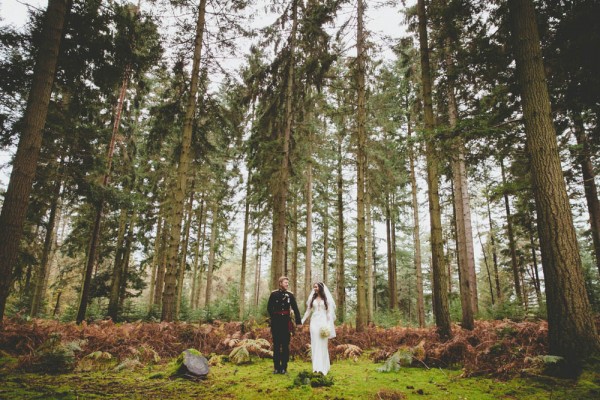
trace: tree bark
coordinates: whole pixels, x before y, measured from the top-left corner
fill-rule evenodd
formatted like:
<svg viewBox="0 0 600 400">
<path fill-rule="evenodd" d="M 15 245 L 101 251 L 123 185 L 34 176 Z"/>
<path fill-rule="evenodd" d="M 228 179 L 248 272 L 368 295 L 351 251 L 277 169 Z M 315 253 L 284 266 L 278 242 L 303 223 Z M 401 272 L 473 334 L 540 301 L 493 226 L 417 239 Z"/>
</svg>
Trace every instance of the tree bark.
<svg viewBox="0 0 600 400">
<path fill-rule="evenodd" d="M 529 234 L 531 250 L 532 264 L 532 280 L 534 284 L 538 306 L 543 305 L 543 299 L 541 289 L 541 284 L 539 276 L 539 270 L 536 252 L 536 244 L 534 238 L 533 230 L 529 226 Z"/>
<path fill-rule="evenodd" d="M 600 274 L 600 202 L 598 197 L 598 193 L 595 181 L 596 178 L 593 165 L 591 161 L 591 151 L 581 114 L 577 112 L 573 114 L 574 132 L 579 148 L 579 153 L 577 158 L 580 164 L 582 172 L 585 195 L 589 213 L 590 225 L 593 242 L 596 265 Z"/>
<path fill-rule="evenodd" d="M 123 258 L 123 263 L 120 287 L 119 288 L 119 304 L 118 309 L 123 310 L 124 302 L 126 298 L 127 294 L 127 282 L 129 274 L 129 269 L 133 244 L 134 236 L 134 228 L 137 222 L 137 211 L 134 209 L 130 218 L 130 220 L 127 235 L 125 241 L 125 252 Z"/>
<path fill-rule="evenodd" d="M 566 361 L 563 371 L 568 374 L 579 370 L 582 360 L 599 352 L 600 344 L 585 287 L 576 234 L 573 224 L 572 215 L 561 166 L 555 130 L 551 116 L 551 110 L 533 2 L 529 0 L 509 0 L 508 4 L 512 29 L 512 36 L 516 61 L 518 82 L 521 90 L 526 137 L 526 147 L 531 163 L 531 178 L 537 211 L 539 236 L 546 287 L 550 354 L 562 356 Z"/>
<path fill-rule="evenodd" d="M 323 221 L 323 273 L 322 271 L 323 282 L 327 285 L 329 285 L 329 222 L 329 185 L 326 183 L 324 199 L 324 210 L 322 215 Z"/>
<path fill-rule="evenodd" d="M 162 229 L 163 219 L 161 210 L 162 206 L 159 208 L 159 212 L 157 216 L 157 228 L 154 245 L 154 252 L 153 256 L 152 261 L 151 279 L 149 287 L 148 304 L 148 312 L 151 312 L 154 304 L 155 289 L 157 276 L 158 266 L 160 259 L 160 251 L 162 239 Z"/>
<path fill-rule="evenodd" d="M 41 41 L 34 68 L 32 84 L 24 116 L 22 132 L 14 159 L 12 170 L 0 215 L 0 328 L 2 325 L 7 299 L 13 284 L 13 271 L 17 261 L 32 185 L 35 175 L 42 142 L 43 129 L 45 124 L 53 85 L 65 18 L 68 11 L 69 0 L 49 0 L 42 28 Z"/>
<path fill-rule="evenodd" d="M 367 141 L 366 122 L 366 87 L 365 83 L 366 75 L 366 61 L 365 44 L 364 21 L 364 11 L 365 5 L 363 0 L 358 0 L 357 13 L 357 69 L 356 73 L 357 81 L 357 153 L 356 159 L 357 167 L 357 284 L 357 295 L 356 328 L 357 332 L 361 332 L 367 327 L 367 295 L 365 237 L 366 233 L 365 226 L 365 184 L 366 162 L 366 145 Z"/>
<path fill-rule="evenodd" d="M 181 248 L 181 259 L 179 265 L 177 280 L 177 292 L 176 305 L 175 318 L 179 320 L 180 315 L 183 292 L 185 277 L 186 264 L 190 234 L 191 223 L 193 215 L 193 211 L 192 210 L 195 192 L 193 191 L 194 184 L 192 181 L 192 189 L 190 192 L 190 197 L 187 204 L 186 216 L 187 216 L 183 231 L 184 235 Z"/>
<path fill-rule="evenodd" d="M 60 200 L 60 195 L 62 184 L 62 179 L 59 171 L 58 175 L 59 177 L 55 183 L 53 192 L 49 218 L 47 223 L 43 249 L 40 265 L 34 280 L 34 293 L 30 313 L 31 317 L 36 317 L 39 313 L 44 311 L 44 301 L 50 268 L 50 256 L 52 249 L 55 236 L 55 229 Z M 62 170 L 62 166 L 63 162 L 61 160 L 61 166 L 58 171 Z"/>
<path fill-rule="evenodd" d="M 249 169 L 247 178 L 245 206 L 242 252 L 242 258 L 240 276 L 239 299 L 239 312 L 238 316 L 241 322 L 244 318 L 246 293 L 246 277 L 247 255 L 249 227 L 250 211 L 250 189 L 251 173 Z"/>
<path fill-rule="evenodd" d="M 389 193 L 386 197 L 386 234 L 387 250 L 388 272 L 388 280 L 389 302 L 389 309 L 392 310 L 396 309 L 396 290 L 395 271 L 396 265 L 394 261 L 394 252 L 393 247 L 394 245 L 392 237 L 393 225 L 392 220 Z"/>
<path fill-rule="evenodd" d="M 495 303 L 494 289 L 493 287 L 491 271 L 489 265 L 487 253 L 486 249 L 481 238 L 481 234 L 478 229 L 478 236 L 481 247 L 482 253 L 484 260 L 484 266 L 485 264 L 488 279 L 490 298 L 491 296 L 491 301 L 492 307 Z"/>
<path fill-rule="evenodd" d="M 312 214 L 313 210 L 312 203 L 313 190 L 312 171 L 312 161 L 309 159 L 306 174 L 307 181 L 306 186 L 306 241 L 305 270 L 304 289 L 304 293 L 308 296 L 311 290 L 313 284 L 312 279 Z M 310 149 L 308 157 L 312 158 L 312 146 L 308 145 Z M 311 135 L 309 132 L 309 143 L 312 139 Z"/>
<path fill-rule="evenodd" d="M 399 297 L 398 280 L 397 251 L 396 228 L 395 224 L 396 220 L 395 210 L 396 210 L 395 196 L 396 195 L 392 194 L 391 203 L 391 219 L 390 223 L 391 239 L 391 252 L 392 272 L 393 276 L 392 280 L 393 284 L 393 290 L 394 302 L 395 308 L 399 308 Z"/>
<path fill-rule="evenodd" d="M 374 322 L 374 263 L 373 250 L 374 234 L 372 224 L 372 215 L 370 191 L 368 180 L 366 183 L 365 197 L 366 219 L 366 259 L 367 281 L 367 319 L 368 323 Z"/>
<path fill-rule="evenodd" d="M 163 226 L 161 234 L 160 242 L 160 248 L 156 280 L 153 303 L 156 306 L 160 307 L 164 288 L 165 277 L 167 257 L 167 248 L 169 229 L 167 217 L 163 217 Z"/>
<path fill-rule="evenodd" d="M 421 328 L 425 326 L 425 312 L 424 305 L 423 282 L 420 236 L 419 210 L 418 201 L 418 188 L 416 180 L 415 165 L 415 157 L 412 143 L 409 148 L 410 180 L 411 186 L 413 217 L 413 231 L 414 253 L 414 263 L 416 274 L 417 306 L 417 310 L 419 325 Z M 407 132 L 409 144 L 412 136 L 412 127 L 409 115 Z"/>
<path fill-rule="evenodd" d="M 439 156 L 432 138 L 429 138 L 426 143 L 428 194 L 430 216 L 433 288 L 433 309 L 438 333 L 443 339 L 452 337 L 447 292 L 447 279 L 444 258 L 439 190 Z M 432 85 L 427 34 L 427 19 L 424 0 L 418 0 L 417 7 L 419 26 L 419 36 L 421 63 L 421 69 L 424 110 L 424 127 L 427 134 L 432 136 L 434 125 L 434 118 L 432 102 Z"/>
<path fill-rule="evenodd" d="M 120 214 L 115 257 L 112 274 L 111 287 L 107 314 L 113 321 L 117 321 L 119 308 L 118 306 L 119 302 L 119 296 L 124 264 L 125 246 L 125 236 L 127 227 L 128 211 L 125 209 L 121 209 L 121 214 Z"/>
<path fill-rule="evenodd" d="M 336 176 L 337 190 L 337 198 L 336 202 L 337 214 L 336 251 L 336 302 L 338 310 L 338 320 L 342 323 L 345 319 L 345 304 L 346 300 L 345 285 L 345 272 L 344 249 L 344 215 L 343 192 L 343 159 L 342 148 L 343 136 L 340 131 L 338 135 L 337 152 L 337 172 Z"/>
<path fill-rule="evenodd" d="M 178 263 L 178 253 L 180 242 L 184 204 L 188 187 L 188 172 L 192 157 L 191 146 L 194 116 L 196 109 L 196 96 L 198 88 L 199 73 L 202 50 L 202 41 L 205 28 L 205 20 L 206 0 L 200 0 L 196 30 L 191 78 L 183 126 L 181 150 L 174 187 L 172 193 L 172 211 L 169 217 L 169 226 L 170 230 L 166 273 L 165 278 L 165 286 L 162 299 L 162 308 L 161 321 L 172 322 L 176 316 L 176 278 Z"/>
<path fill-rule="evenodd" d="M 519 275 L 519 269 L 520 269 L 517 257 L 513 226 L 509 200 L 507 191 L 504 189 L 503 194 L 505 206 L 507 222 L 507 233 L 509 241 L 509 246 L 511 258 L 511 266 L 512 270 L 516 296 L 519 304 L 523 306 L 523 292 Z M 507 183 L 505 173 L 505 167 L 502 159 L 500 159 L 501 173 L 503 184 L 506 188 Z"/>
<path fill-rule="evenodd" d="M 492 217 L 490 204 L 491 200 L 489 194 L 490 190 L 487 184 L 488 180 L 487 168 L 484 167 L 484 171 L 486 183 L 486 193 L 487 213 L 489 226 L 490 248 L 491 246 L 493 265 L 494 271 L 494 275 L 497 298 L 498 302 L 503 302 L 503 297 L 500 283 L 498 263 L 498 258 L 495 240 L 495 229 Z"/>
<path fill-rule="evenodd" d="M 218 234 L 218 206 L 217 202 L 213 202 L 212 208 L 211 235 L 209 247 L 209 257 L 207 269 L 207 278 L 205 298 L 205 307 L 207 310 L 210 305 L 212 294 L 212 282 L 215 262 L 216 248 L 216 241 Z"/>
<path fill-rule="evenodd" d="M 296 35 L 298 23 L 297 11 L 298 5 L 298 0 L 292 0 L 292 26 L 290 36 L 290 55 L 285 96 L 285 126 L 282 139 L 282 158 L 278 176 L 279 178 L 274 189 L 275 191 L 273 198 L 273 223 L 272 246 L 271 273 L 271 285 L 274 289 L 278 287 L 278 279 L 283 274 L 285 259 L 285 249 L 286 245 L 285 241 L 287 200 L 289 187 L 289 171 L 291 134 L 294 116 L 293 103 L 293 97 L 295 70 Z"/>
<path fill-rule="evenodd" d="M 465 159 L 465 146 L 463 138 L 455 132 L 459 119 L 458 108 L 455 95 L 456 81 L 456 71 L 453 54 L 455 47 L 455 40 L 446 36 L 444 50 L 448 79 L 447 93 L 449 122 L 454 138 L 452 145 L 451 165 L 454 190 L 454 200 L 458 262 L 458 267 L 461 272 L 460 277 L 462 316 L 462 328 L 472 330 L 474 326 L 474 316 L 478 311 L 477 280 L 475 270 L 475 266 L 473 236 L 471 220 L 470 197 L 468 191 L 468 183 Z M 446 19 L 446 23 L 451 28 L 452 21 Z M 443 0 L 442 5 L 446 6 L 447 0 Z M 469 301 L 470 305 L 462 303 Z"/>
<path fill-rule="evenodd" d="M 206 233 L 208 217 L 208 204 L 206 200 L 204 200 L 204 211 L 201 218 L 202 230 L 200 250 L 199 260 L 200 264 L 198 275 L 197 283 L 196 296 L 195 300 L 196 308 L 200 308 L 201 291 L 202 287 L 203 275 L 205 271 L 205 265 L 204 261 L 205 253 Z"/>
<path fill-rule="evenodd" d="M 298 242 L 299 238 L 298 233 L 298 205 L 295 197 L 292 202 L 292 210 L 293 214 L 291 223 L 292 235 L 292 255 L 290 277 L 290 290 L 294 293 L 296 293 L 298 286 L 298 259 L 299 249 Z M 299 298 L 302 298 L 302 294 L 298 294 Z"/>
<path fill-rule="evenodd" d="M 257 233 L 256 238 L 256 243 L 255 266 L 255 271 L 254 294 L 254 304 L 257 308 L 259 304 L 260 292 L 260 288 L 261 266 L 261 252 L 260 233 Z"/>
<path fill-rule="evenodd" d="M 201 197 L 199 211 L 196 211 L 197 225 L 197 230 L 196 243 L 194 251 L 194 256 L 192 278 L 192 285 L 190 297 L 191 308 L 194 310 L 198 309 L 199 289 L 200 287 L 198 279 L 199 275 L 200 251 L 201 238 L 202 234 L 201 233 L 203 224 L 204 204 L 204 193 Z"/>
</svg>

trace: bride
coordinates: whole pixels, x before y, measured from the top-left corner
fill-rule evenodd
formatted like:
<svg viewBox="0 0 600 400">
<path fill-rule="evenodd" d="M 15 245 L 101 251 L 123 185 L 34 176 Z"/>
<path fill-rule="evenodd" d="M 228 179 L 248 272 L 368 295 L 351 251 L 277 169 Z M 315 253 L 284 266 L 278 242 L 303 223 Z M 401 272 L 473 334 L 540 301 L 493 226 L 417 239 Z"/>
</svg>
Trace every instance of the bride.
<svg viewBox="0 0 600 400">
<path fill-rule="evenodd" d="M 327 287 L 324 283 L 318 282 L 313 285 L 313 294 L 308 296 L 306 313 L 302 319 L 302 326 L 309 316 L 311 316 L 310 329 L 312 366 L 313 372 L 321 372 L 326 375 L 330 368 L 330 361 L 328 349 L 328 339 L 336 336 L 334 323 L 336 306 L 332 296 Z"/>
</svg>

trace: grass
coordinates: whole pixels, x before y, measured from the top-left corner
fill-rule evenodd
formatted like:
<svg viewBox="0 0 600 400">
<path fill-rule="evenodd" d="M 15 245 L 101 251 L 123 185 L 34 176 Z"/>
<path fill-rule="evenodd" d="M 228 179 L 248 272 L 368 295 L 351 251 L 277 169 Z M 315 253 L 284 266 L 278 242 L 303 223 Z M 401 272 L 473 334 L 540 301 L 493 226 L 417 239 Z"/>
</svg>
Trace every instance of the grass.
<svg viewBox="0 0 600 400">
<path fill-rule="evenodd" d="M 295 360 L 290 362 L 288 375 L 273 375 L 271 359 L 257 359 L 250 365 L 235 365 L 228 363 L 212 367 L 207 379 L 202 381 L 167 378 L 168 363 L 151 366 L 135 371 L 124 371 L 82 372 L 56 375 L 24 373 L 14 369 L 14 360 L 0 357 L 0 399 L 197 399 L 202 398 L 263 400 L 271 398 L 306 399 L 517 399 L 600 399 L 600 371 L 586 371 L 577 381 L 556 379 L 547 377 L 529 377 L 502 381 L 484 377 L 460 378 L 461 370 L 451 370 L 416 368 L 405 368 L 393 373 L 380 373 L 375 370 L 379 365 L 363 357 L 356 362 L 348 360 L 334 362 L 329 375 L 334 379 L 334 386 L 328 387 L 293 386 L 294 379 L 302 370 L 311 370 L 310 362 Z"/>
</svg>

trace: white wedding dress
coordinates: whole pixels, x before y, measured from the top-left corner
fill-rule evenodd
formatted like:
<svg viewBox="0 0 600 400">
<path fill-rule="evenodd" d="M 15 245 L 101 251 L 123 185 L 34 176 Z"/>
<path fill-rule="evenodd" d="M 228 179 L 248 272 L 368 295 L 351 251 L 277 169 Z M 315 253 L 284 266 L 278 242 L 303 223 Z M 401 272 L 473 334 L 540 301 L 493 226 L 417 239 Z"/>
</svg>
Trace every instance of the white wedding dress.
<svg viewBox="0 0 600 400">
<path fill-rule="evenodd" d="M 328 349 L 328 341 L 329 337 L 335 337 L 335 332 L 334 323 L 335 317 L 334 310 L 335 306 L 329 308 L 329 310 L 326 310 L 324 301 L 318 297 L 312 304 L 312 309 L 310 306 L 310 299 L 307 303 L 307 309 L 302 320 L 302 324 L 311 316 L 310 326 L 311 348 L 312 368 L 314 372 L 322 372 L 325 376 L 330 368 L 330 359 Z M 329 329 L 330 335 L 324 338 L 321 335 L 321 329 L 324 327 Z"/>
</svg>

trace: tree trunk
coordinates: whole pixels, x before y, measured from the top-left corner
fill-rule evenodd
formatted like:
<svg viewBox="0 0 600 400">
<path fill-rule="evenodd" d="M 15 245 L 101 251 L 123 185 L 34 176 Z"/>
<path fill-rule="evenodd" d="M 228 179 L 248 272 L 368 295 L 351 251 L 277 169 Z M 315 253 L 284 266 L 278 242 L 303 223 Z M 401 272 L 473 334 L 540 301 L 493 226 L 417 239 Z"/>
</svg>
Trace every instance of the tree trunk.
<svg viewBox="0 0 600 400">
<path fill-rule="evenodd" d="M 577 239 L 562 171 L 548 93 L 533 2 L 529 0 L 508 0 L 518 78 L 521 91 L 526 137 L 526 147 L 531 163 L 531 177 L 537 211 L 540 244 L 546 287 L 548 318 L 549 352 L 566 358 L 563 372 L 571 374 L 578 371 L 583 359 L 598 353 L 600 346 L 592 311 L 586 292 Z"/>
<path fill-rule="evenodd" d="M 585 195 L 589 214 L 591 231 L 593 242 L 596 265 L 600 274 L 600 202 L 598 197 L 598 193 L 595 181 L 595 174 L 591 159 L 591 152 L 581 113 L 578 112 L 573 114 L 574 130 L 579 149 L 578 160 L 581 166 L 582 172 Z"/>
<path fill-rule="evenodd" d="M 40 49 L 37 55 L 33 75 L 33 79 L 23 120 L 22 132 L 14 159 L 11 174 L 0 215 L 0 328 L 2 325 L 7 299 L 13 284 L 13 271 L 17 261 L 32 185 L 35 175 L 42 142 L 42 137 L 52 90 L 65 17 L 68 11 L 69 0 L 49 0 L 42 28 Z"/>
<path fill-rule="evenodd" d="M 249 226 L 250 212 L 250 189 L 251 173 L 249 169 L 247 178 L 245 206 L 244 223 L 242 254 L 242 258 L 240 276 L 239 299 L 239 312 L 238 316 L 241 322 L 244 318 L 246 293 L 246 276 L 247 254 Z"/>
<path fill-rule="evenodd" d="M 327 285 L 329 285 L 328 281 L 329 281 L 329 231 L 329 203 L 328 198 L 329 188 L 326 183 L 325 194 L 325 200 L 324 209 L 322 217 L 323 219 L 323 264 L 322 281 Z"/>
<path fill-rule="evenodd" d="M 495 241 L 495 229 L 492 217 L 490 204 L 491 202 L 489 194 L 489 188 L 487 184 L 488 177 L 487 172 L 487 168 L 484 168 L 484 172 L 486 181 L 486 195 L 487 213 L 489 226 L 490 248 L 491 246 L 495 282 L 497 298 L 498 302 L 502 302 L 503 298 L 500 282 L 498 264 L 498 258 L 496 246 Z"/>
<path fill-rule="evenodd" d="M 160 241 L 161 241 L 160 246 L 159 258 L 153 302 L 155 306 L 161 306 L 162 295 L 164 288 L 165 277 L 167 257 L 167 251 L 168 235 L 170 230 L 168 224 L 168 220 L 165 218 L 163 218 L 163 226 Z"/>
<path fill-rule="evenodd" d="M 494 305 L 495 303 L 494 289 L 493 287 L 491 271 L 489 265 L 487 253 L 486 249 L 481 238 L 481 234 L 478 229 L 478 236 L 481 247 L 482 253 L 484 260 L 484 266 L 485 264 L 488 279 L 489 289 L 491 300 L 491 304 Z"/>
<path fill-rule="evenodd" d="M 198 279 L 199 273 L 200 254 L 201 234 L 201 230 L 203 225 L 204 203 L 204 195 L 202 195 L 200 200 L 200 204 L 199 211 L 197 211 L 197 228 L 196 245 L 194 251 L 194 256 L 192 278 L 192 285 L 190 298 L 191 308 L 194 310 L 198 309 L 198 303 L 199 295 L 198 295 L 200 287 Z"/>
<path fill-rule="evenodd" d="M 288 276 L 289 271 L 288 268 L 289 248 L 289 230 L 286 221 L 285 231 L 284 260 L 283 276 Z"/>
<path fill-rule="evenodd" d="M 476 281 L 474 272 L 475 268 L 470 213 L 470 208 L 465 164 L 464 145 L 463 139 L 459 136 L 454 139 L 452 156 L 453 198 L 454 204 L 457 250 L 457 254 L 462 315 L 461 327 L 471 331 L 474 327 L 474 319 L 475 307 L 477 303 L 475 287 Z M 458 114 L 453 86 L 448 87 L 448 107 L 450 127 L 455 131 L 458 119 Z M 449 70 L 453 62 L 448 50 L 445 58 Z"/>
<path fill-rule="evenodd" d="M 179 320 L 180 315 L 183 292 L 185 277 L 185 273 L 187 262 L 187 256 L 190 234 L 191 223 L 193 215 L 193 211 L 192 210 L 195 193 L 193 188 L 195 183 L 192 183 L 192 190 L 191 190 L 186 212 L 187 218 L 184 227 L 184 238 L 182 242 L 181 253 L 181 258 L 179 266 L 177 281 L 177 293 L 175 317 Z"/>
<path fill-rule="evenodd" d="M 343 159 L 342 148 L 343 136 L 341 132 L 338 134 L 337 153 L 337 198 L 336 202 L 337 214 L 336 251 L 336 302 L 338 310 L 338 320 L 342 323 L 345 319 L 345 301 L 346 297 L 345 288 L 345 272 L 344 249 L 344 215 L 343 192 Z"/>
<path fill-rule="evenodd" d="M 122 277 L 122 273 L 124 264 L 125 244 L 125 235 L 127 227 L 128 212 L 126 209 L 122 209 L 120 214 L 115 257 L 112 274 L 111 285 L 111 289 L 109 297 L 109 301 L 107 314 L 112 320 L 116 322 L 118 317 L 118 313 L 119 295 Z"/>
<path fill-rule="evenodd" d="M 216 241 L 218 233 L 218 206 L 217 202 L 213 202 L 212 208 L 211 235 L 209 247 L 209 257 L 207 269 L 207 278 L 205 300 L 205 307 L 207 310 L 210 305 L 212 294 L 212 283 L 214 267 L 215 263 L 216 247 Z"/>
<path fill-rule="evenodd" d="M 129 275 L 129 267 L 130 263 L 134 237 L 134 228 L 137 222 L 137 211 L 134 209 L 130 218 L 130 220 L 127 235 L 125 241 L 125 251 L 123 259 L 123 263 L 120 288 L 119 293 L 119 304 L 118 309 L 123 310 L 124 303 L 127 293 L 127 283 Z"/>
<path fill-rule="evenodd" d="M 419 210 L 418 199 L 418 188 L 416 180 L 415 165 L 415 158 L 413 146 L 410 144 L 409 151 L 410 177 L 412 198 L 413 220 L 414 263 L 416 274 L 417 306 L 417 311 L 419 323 L 419 327 L 425 327 L 425 312 L 424 305 L 423 280 L 421 254 L 420 235 Z M 412 131 L 412 126 L 409 114 L 407 133 L 408 137 L 408 142 L 411 143 Z"/>
<path fill-rule="evenodd" d="M 519 276 L 519 270 L 520 268 L 518 264 L 514 234 L 509 200 L 507 191 L 504 189 L 503 194 L 505 206 L 507 222 L 507 233 L 509 241 L 509 246 L 511 258 L 511 265 L 517 300 L 520 305 L 523 305 L 523 292 Z M 504 188 L 507 184 L 505 173 L 505 167 L 502 159 L 500 159 L 501 173 Z"/>
<path fill-rule="evenodd" d="M 389 301 L 389 309 L 392 310 L 396 309 L 396 281 L 395 279 L 396 275 L 395 271 L 396 265 L 394 259 L 393 225 L 391 213 L 390 201 L 389 194 L 386 197 L 386 235 L 387 249 L 388 271 L 388 279 Z"/>
<path fill-rule="evenodd" d="M 446 271 L 444 264 L 444 258 L 439 190 L 439 156 L 431 137 L 426 143 L 428 194 L 430 216 L 433 288 L 433 309 L 438 332 L 442 338 L 450 338 L 451 334 Z M 432 102 L 432 87 L 427 34 L 427 19 L 424 0 L 418 0 L 417 6 L 419 25 L 419 35 L 424 113 L 424 128 L 428 135 L 433 134 L 434 124 L 434 118 Z"/>
<path fill-rule="evenodd" d="M 374 268 L 373 245 L 373 238 L 374 234 L 372 224 L 372 219 L 371 200 L 368 180 L 366 183 L 365 197 L 366 219 L 366 249 L 367 291 L 367 320 L 370 324 L 374 319 Z"/>
<path fill-rule="evenodd" d="M 396 231 L 395 227 L 396 217 L 395 212 L 396 208 L 395 199 L 395 195 L 392 194 L 391 205 L 391 220 L 390 224 L 391 236 L 391 252 L 392 272 L 393 276 L 392 280 L 393 284 L 393 294 L 394 298 L 393 303 L 395 306 L 395 308 L 399 308 L 399 299 L 398 280 L 398 276 L 397 269 L 398 271 L 397 260 L 397 250 Z"/>
<path fill-rule="evenodd" d="M 543 303 L 543 299 L 541 289 L 541 283 L 539 275 L 539 270 L 536 251 L 537 245 L 534 238 L 534 233 L 532 224 L 528 222 L 527 227 L 529 233 L 530 245 L 531 249 L 532 265 L 532 280 L 534 284 L 538 306 L 541 306 Z"/>
<path fill-rule="evenodd" d="M 58 290 L 54 308 L 53 311 L 53 317 L 55 317 L 58 313 L 60 309 L 60 301 L 62 294 L 62 290 Z"/>
<path fill-rule="evenodd" d="M 255 268 L 254 303 L 255 307 L 258 307 L 259 303 L 260 293 L 260 288 L 261 266 L 261 259 L 260 255 L 261 251 L 260 234 L 259 232 L 256 236 L 256 245 L 255 264 Z"/>
<path fill-rule="evenodd" d="M 290 288 L 293 293 L 296 293 L 298 286 L 298 256 L 299 252 L 298 239 L 299 241 L 298 232 L 298 206 L 296 198 L 294 198 L 292 208 L 293 215 L 291 223 L 292 225 L 292 256 L 291 265 Z M 303 298 L 301 294 L 299 294 L 299 298 Z"/>
<path fill-rule="evenodd" d="M 290 55 L 287 79 L 285 106 L 285 126 L 282 139 L 283 145 L 281 163 L 278 176 L 279 178 L 274 188 L 275 192 L 273 198 L 273 222 L 272 245 L 271 274 L 271 287 L 278 288 L 278 279 L 282 275 L 285 261 L 285 242 L 287 198 L 289 187 L 289 173 L 290 151 L 291 134 L 294 116 L 293 103 L 293 99 L 295 68 L 296 35 L 298 23 L 297 16 L 298 0 L 292 0 L 292 29 L 290 35 Z"/>
<path fill-rule="evenodd" d="M 455 41 L 447 36 L 444 49 L 448 80 L 447 94 L 449 122 L 454 138 L 452 145 L 451 165 L 454 191 L 454 199 L 458 268 L 461 272 L 460 277 L 462 316 L 462 328 L 472 330 L 474 326 L 474 316 L 478 311 L 477 280 L 475 270 L 473 235 L 471 220 L 470 197 L 468 191 L 468 182 L 465 161 L 465 145 L 462 137 L 455 133 L 459 118 L 455 93 L 456 81 L 456 72 L 454 62 L 453 53 Z M 445 20 L 451 30 L 452 21 Z M 443 0 L 443 5 L 446 6 L 447 0 Z M 469 301 L 470 305 L 462 303 Z"/>
<path fill-rule="evenodd" d="M 207 201 L 204 201 L 204 210 L 203 215 L 201 221 L 202 226 L 202 230 L 200 250 L 199 260 L 200 264 L 197 282 L 196 296 L 195 300 L 196 308 L 200 308 L 201 290 L 202 288 L 203 274 L 205 271 L 204 254 L 205 256 L 206 231 L 207 227 L 208 213 L 207 209 L 208 207 Z"/>
<path fill-rule="evenodd" d="M 474 326 L 475 303 L 473 299 L 473 283 L 470 270 L 474 270 L 474 255 L 472 245 L 472 237 L 467 238 L 467 231 L 471 232 L 469 199 L 466 190 L 466 183 L 464 157 L 464 144 L 460 138 L 456 138 L 453 150 L 459 154 L 453 154 L 452 164 L 453 186 L 453 194 L 456 234 L 457 256 L 461 304 L 462 314 L 461 327 L 468 330 L 472 330 Z M 456 126 L 455 111 L 450 111 L 450 125 L 453 129 Z M 469 210 L 469 215 L 466 215 L 465 209 Z M 449 109 L 454 109 L 449 104 Z M 450 97 L 454 98 L 453 93 Z M 448 103 L 452 104 L 452 100 Z"/>
<path fill-rule="evenodd" d="M 169 227 L 170 231 L 168 249 L 167 265 L 165 277 L 165 286 L 162 299 L 162 308 L 161 321 L 172 322 L 176 316 L 176 279 L 183 212 L 188 184 L 188 176 L 189 166 L 192 158 L 191 147 L 193 124 L 196 107 L 196 96 L 198 88 L 198 78 L 202 49 L 202 42 L 205 26 L 205 18 L 206 0 L 200 0 L 196 30 L 190 88 L 188 96 L 183 126 L 181 150 L 177 173 L 172 193 L 172 211 L 169 217 Z"/>
<path fill-rule="evenodd" d="M 49 217 L 47 224 L 43 249 L 40 265 L 34 280 L 34 293 L 30 313 L 31 317 L 36 317 L 39 313 L 44 311 L 44 300 L 46 291 L 49 272 L 50 260 L 50 256 L 55 236 L 55 229 L 57 217 L 57 212 L 59 208 L 60 195 L 62 184 L 62 179 L 59 172 L 59 177 L 55 183 Z M 62 166 L 63 162 L 61 160 L 61 166 L 59 170 L 62 170 Z"/>
<path fill-rule="evenodd" d="M 162 239 L 162 229 L 163 219 L 161 209 L 162 211 L 162 205 L 159 209 L 159 212 L 157 216 L 157 228 L 154 245 L 154 252 L 152 260 L 151 280 L 149 285 L 148 308 L 148 312 L 151 312 L 154 304 L 155 291 L 156 281 L 157 277 L 158 265 L 160 261 L 160 251 Z"/>
<path fill-rule="evenodd" d="M 306 242 L 305 269 L 304 292 L 307 296 L 310 292 L 313 283 L 312 280 L 312 188 L 313 184 L 312 179 L 312 162 L 309 160 L 306 175 L 307 182 L 306 187 L 306 229 Z M 311 150 L 309 150 L 309 157 L 312 157 Z M 311 139 L 309 133 L 309 142 Z"/>
<path fill-rule="evenodd" d="M 358 0 L 357 13 L 357 69 L 356 73 L 357 81 L 357 151 L 356 159 L 357 167 L 357 286 L 356 328 L 357 332 L 361 332 L 367 327 L 367 295 L 365 237 L 366 233 L 365 228 L 365 184 L 366 162 L 366 144 L 367 140 L 366 123 L 366 89 L 365 85 L 366 73 L 365 35 L 364 30 L 364 17 L 363 17 L 365 5 L 363 0 Z"/>
</svg>

